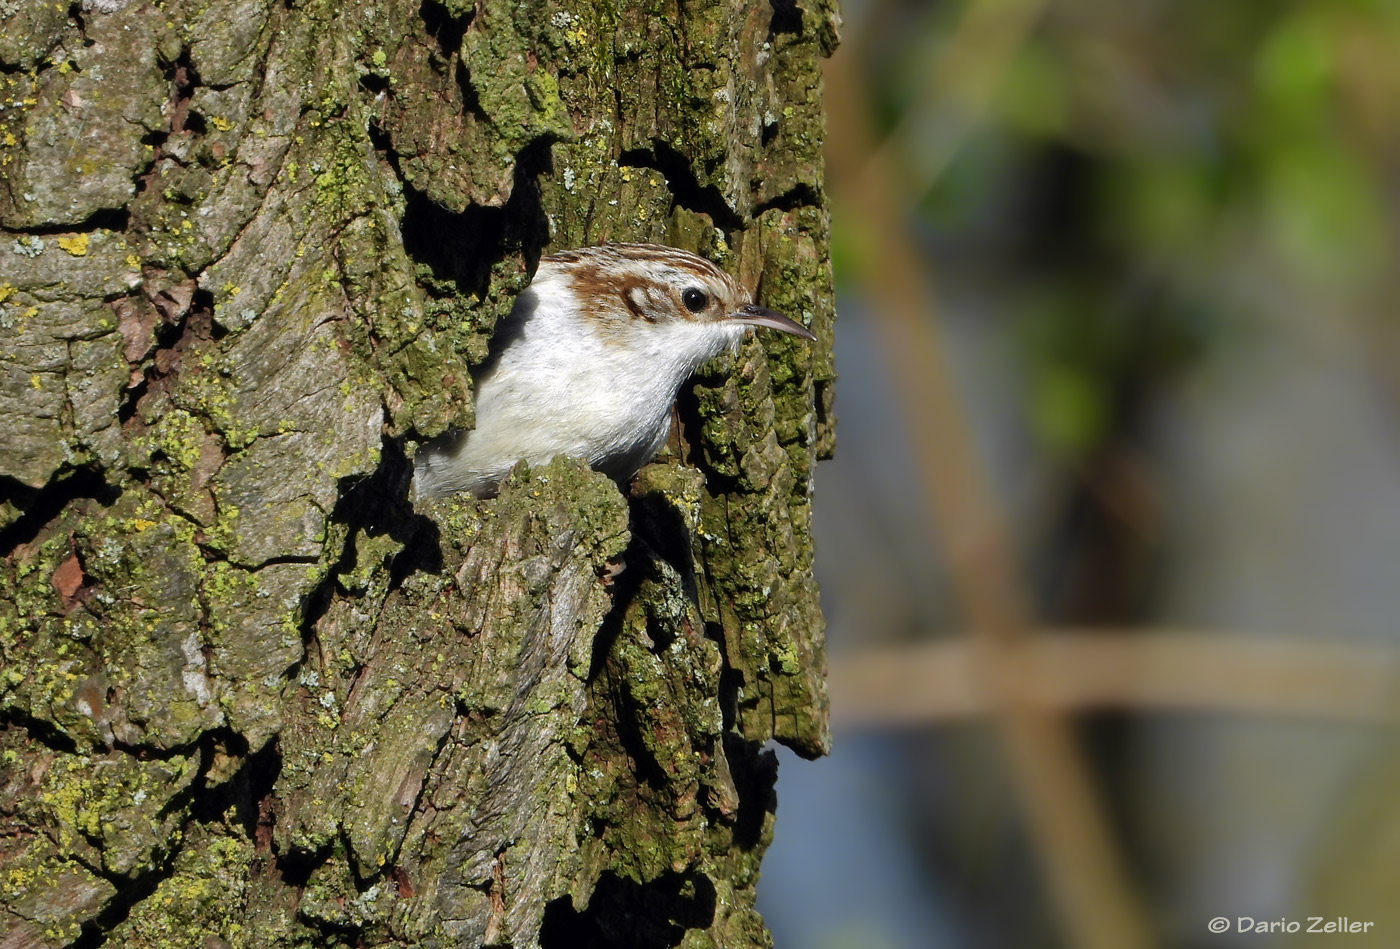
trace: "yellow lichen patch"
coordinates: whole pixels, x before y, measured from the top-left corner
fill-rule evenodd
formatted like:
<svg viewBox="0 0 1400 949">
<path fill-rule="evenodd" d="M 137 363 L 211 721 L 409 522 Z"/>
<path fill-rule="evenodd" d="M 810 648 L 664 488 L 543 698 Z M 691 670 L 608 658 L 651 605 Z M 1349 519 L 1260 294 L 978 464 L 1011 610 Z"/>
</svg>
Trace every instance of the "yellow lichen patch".
<svg viewBox="0 0 1400 949">
<path fill-rule="evenodd" d="M 86 256 L 88 252 L 89 238 L 87 234 L 78 234 L 73 236 L 57 238 L 59 248 L 76 257 Z"/>
</svg>

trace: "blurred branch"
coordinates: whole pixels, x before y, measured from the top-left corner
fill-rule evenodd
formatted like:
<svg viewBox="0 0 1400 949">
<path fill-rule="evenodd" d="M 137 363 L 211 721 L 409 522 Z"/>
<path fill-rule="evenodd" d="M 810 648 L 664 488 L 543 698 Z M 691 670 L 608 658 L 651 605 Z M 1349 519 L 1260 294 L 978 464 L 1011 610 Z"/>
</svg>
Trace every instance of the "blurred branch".
<svg viewBox="0 0 1400 949">
<path fill-rule="evenodd" d="M 847 51 L 828 62 L 825 85 L 831 132 L 828 142 L 829 178 L 841 225 L 859 247 L 867 269 L 862 275 L 876 326 L 908 423 L 908 436 L 936 522 L 928 530 L 944 546 L 959 604 L 976 645 L 998 656 L 1016 646 L 1029 631 L 1030 622 L 1012 551 L 951 381 L 933 308 L 925 262 L 912 246 L 905 218 L 915 196 L 898 169 L 873 152 L 862 81 Z M 1057 711 L 1025 700 L 1018 690 L 1016 670 L 994 661 L 979 664 L 1041 860 L 1043 872 L 1071 944 L 1092 949 L 1134 949 L 1151 945 L 1143 912 L 1108 829 L 1089 774 L 1067 722 Z M 841 215 L 842 207 L 860 212 Z"/>
<path fill-rule="evenodd" d="M 1172 630 L 1050 630 L 1011 646 L 959 639 L 867 650 L 831 659 L 830 688 L 839 725 L 912 725 L 994 713 L 998 698 L 988 686 L 991 666 L 1012 682 L 1021 704 L 1066 713 L 1108 708 L 1251 713 L 1351 721 L 1395 723 L 1400 720 L 1395 687 L 1400 678 L 1400 650 L 1372 646 Z"/>
<path fill-rule="evenodd" d="M 983 117 L 1002 78 L 1044 9 L 1047 0 L 972 0 L 947 41 L 944 54 L 931 58 L 931 71 L 923 85 L 927 92 L 880 144 L 874 165 L 900 169 L 911 194 L 922 196 L 936 183 Z M 907 161 L 911 155 L 919 156 L 916 162 Z"/>
</svg>

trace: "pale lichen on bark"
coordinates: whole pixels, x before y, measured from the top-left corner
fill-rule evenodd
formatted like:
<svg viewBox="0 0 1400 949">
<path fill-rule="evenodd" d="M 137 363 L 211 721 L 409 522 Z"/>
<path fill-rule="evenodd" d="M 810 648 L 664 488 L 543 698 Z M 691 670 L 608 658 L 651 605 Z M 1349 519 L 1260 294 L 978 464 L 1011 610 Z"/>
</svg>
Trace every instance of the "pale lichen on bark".
<svg viewBox="0 0 1400 949">
<path fill-rule="evenodd" d="M 773 738 L 811 757 L 828 746 L 821 617 L 811 570 L 810 502 L 814 461 L 832 446 L 832 302 L 822 185 L 819 59 L 834 47 L 836 15 L 825 3 L 616 5 L 567 0 L 396 3 L 96 1 L 79 4 L 0 2 L 0 410 L 10 431 L 0 481 L 0 945 L 287 945 L 760 946 L 769 940 L 752 905 L 760 858 L 773 829 Z M 673 444 L 625 490 L 567 460 L 514 474 L 496 500 L 409 504 L 406 455 L 418 441 L 472 421 L 470 372 L 541 252 L 605 240 L 655 240 L 704 252 L 819 335 L 817 346 L 753 337 L 682 392 Z"/>
</svg>

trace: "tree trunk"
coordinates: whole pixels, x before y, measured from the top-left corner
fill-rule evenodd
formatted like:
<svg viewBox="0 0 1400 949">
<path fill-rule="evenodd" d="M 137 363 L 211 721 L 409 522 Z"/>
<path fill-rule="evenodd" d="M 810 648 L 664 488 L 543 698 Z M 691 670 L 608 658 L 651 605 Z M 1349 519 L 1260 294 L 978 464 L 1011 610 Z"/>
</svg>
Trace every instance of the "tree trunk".
<svg viewBox="0 0 1400 949">
<path fill-rule="evenodd" d="M 828 746 L 821 619 L 811 570 L 810 497 L 814 460 L 831 448 L 832 321 L 818 60 L 835 45 L 835 12 L 821 0 L 621 6 L 585 2 L 142 0 L 0 0 L 0 403 L 7 433 L 0 488 L 0 946 L 764 946 L 770 941 L 753 906 L 759 859 L 772 831 L 775 769 L 769 738 L 816 757 Z M 470 368 L 543 252 L 608 240 L 651 240 L 702 251 L 759 289 L 760 302 L 810 322 L 819 345 L 770 334 L 709 366 L 679 399 L 674 443 L 626 489 L 568 460 L 513 474 L 494 501 L 408 502 L 411 446 L 472 418 Z"/>
</svg>

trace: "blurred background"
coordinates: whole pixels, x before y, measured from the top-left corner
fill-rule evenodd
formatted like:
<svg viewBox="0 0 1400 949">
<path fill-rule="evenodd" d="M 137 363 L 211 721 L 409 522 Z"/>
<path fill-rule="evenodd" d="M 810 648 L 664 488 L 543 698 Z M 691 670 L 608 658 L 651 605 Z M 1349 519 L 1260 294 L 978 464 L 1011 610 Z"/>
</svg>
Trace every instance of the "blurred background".
<svg viewBox="0 0 1400 949">
<path fill-rule="evenodd" d="M 810 764 L 783 752 L 776 840 L 765 859 L 758 897 L 779 949 L 1400 945 L 1400 731 L 1396 731 L 1400 637 L 1400 5 L 1390 0 L 944 0 L 845 0 L 843 41 L 826 74 L 829 179 L 838 287 L 839 454 L 817 472 L 818 569 L 829 626 L 834 755 Z M 1363 935 L 1308 935 L 1309 917 L 1374 923 Z M 1240 916 L 1276 930 L 1238 933 Z"/>
</svg>

